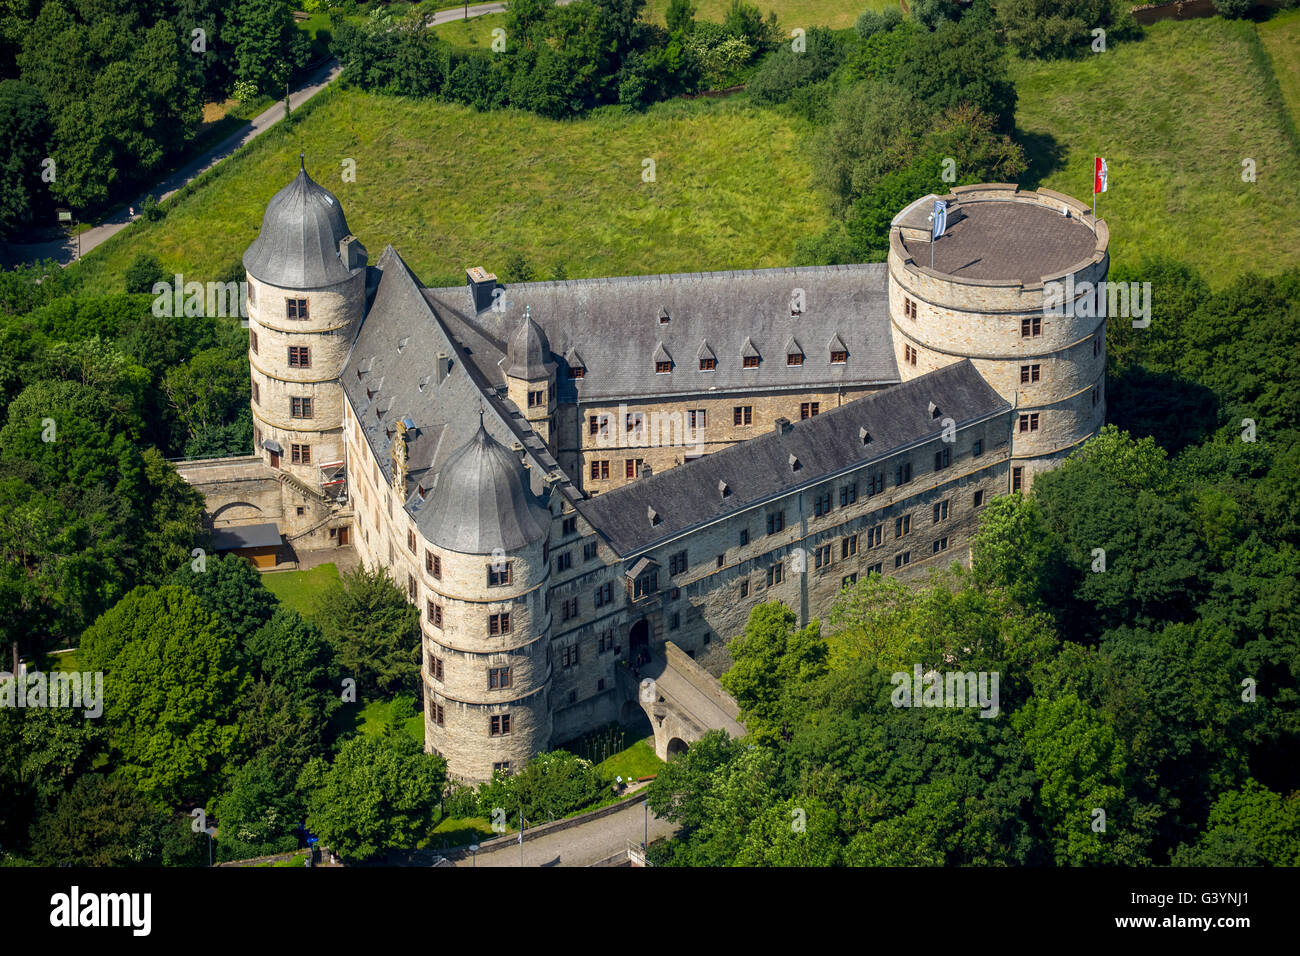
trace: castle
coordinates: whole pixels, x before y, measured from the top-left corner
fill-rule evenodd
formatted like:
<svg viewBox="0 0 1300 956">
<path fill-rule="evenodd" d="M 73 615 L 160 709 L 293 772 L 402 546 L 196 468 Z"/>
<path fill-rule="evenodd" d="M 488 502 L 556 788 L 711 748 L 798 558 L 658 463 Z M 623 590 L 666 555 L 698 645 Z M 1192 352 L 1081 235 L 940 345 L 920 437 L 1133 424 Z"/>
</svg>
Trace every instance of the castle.
<svg viewBox="0 0 1300 956">
<path fill-rule="evenodd" d="M 981 510 L 994 496 L 1022 489 L 1096 432 L 1104 421 L 1105 319 L 1094 309 L 1049 309 L 1043 284 L 1072 276 L 1077 285 L 1106 278 L 1108 231 L 1082 203 L 1060 194 L 1002 184 L 959 187 L 948 194 L 948 229 L 931 249 L 928 216 L 934 196 L 920 198 L 894 218 L 887 263 L 503 284 L 482 268 L 469 268 L 464 287 L 425 288 L 390 245 L 372 266 L 336 198 L 304 171 L 270 200 L 258 237 L 246 252 L 254 455 L 186 465 L 180 471 L 205 493 L 218 532 L 268 524 L 298 551 L 353 545 L 363 563 L 385 567 L 421 611 L 426 749 L 446 756 L 452 776 L 473 781 L 518 769 L 535 753 L 637 711 L 620 670 L 671 643 L 714 675 L 727 667 L 726 639 L 740 632 L 756 603 L 780 599 L 804 622 L 827 611 L 841 589 L 869 573 L 909 577 L 969 556 L 968 541 Z"/>
</svg>

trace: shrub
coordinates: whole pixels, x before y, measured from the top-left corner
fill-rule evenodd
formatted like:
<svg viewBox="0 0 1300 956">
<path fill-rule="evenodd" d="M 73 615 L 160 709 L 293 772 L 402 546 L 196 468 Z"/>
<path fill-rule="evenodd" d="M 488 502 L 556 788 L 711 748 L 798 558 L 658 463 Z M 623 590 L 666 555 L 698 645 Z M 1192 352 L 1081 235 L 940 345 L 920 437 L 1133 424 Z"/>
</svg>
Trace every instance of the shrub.
<svg viewBox="0 0 1300 956">
<path fill-rule="evenodd" d="M 1255 0 L 1213 0 L 1214 9 L 1222 16 L 1231 19 L 1243 18 L 1255 5 Z"/>
<path fill-rule="evenodd" d="M 861 14 L 856 22 L 856 31 L 864 40 L 878 33 L 891 31 L 904 21 L 899 8 L 891 6 L 880 12 L 868 9 Z"/>
<path fill-rule="evenodd" d="M 127 269 L 125 273 L 125 290 L 129 293 L 151 293 L 155 283 L 161 281 L 165 278 L 165 272 L 161 263 L 155 256 L 140 253 Z"/>
<path fill-rule="evenodd" d="M 833 33 L 825 27 L 811 27 L 806 36 L 806 49 L 802 52 L 795 52 L 790 45 L 783 45 L 767 57 L 747 85 L 747 89 L 757 102 L 770 104 L 783 102 L 789 99 L 795 90 L 826 79 L 840 63 L 843 57 L 841 45 Z"/>
</svg>

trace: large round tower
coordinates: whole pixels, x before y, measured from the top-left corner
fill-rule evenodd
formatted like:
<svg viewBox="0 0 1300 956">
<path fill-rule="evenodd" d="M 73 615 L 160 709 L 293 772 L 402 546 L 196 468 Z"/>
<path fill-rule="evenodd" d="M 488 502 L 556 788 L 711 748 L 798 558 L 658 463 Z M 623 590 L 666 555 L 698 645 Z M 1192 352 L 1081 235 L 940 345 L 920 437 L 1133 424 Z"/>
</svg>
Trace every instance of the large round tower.
<svg viewBox="0 0 1300 956">
<path fill-rule="evenodd" d="M 1010 490 L 1028 489 L 1036 472 L 1050 468 L 1100 428 L 1105 418 L 1104 394 L 1106 317 L 1094 289 L 1108 273 L 1108 230 L 1104 222 L 1095 222 L 1088 208 L 1077 200 L 1048 190 L 1021 192 L 1013 183 L 957 187 L 946 197 L 928 196 L 914 202 L 896 216 L 891 226 L 888 274 L 892 336 L 901 378 L 905 381 L 966 358 L 1016 410 L 1012 418 Z M 935 198 L 945 198 L 948 208 L 948 228 L 931 248 L 929 219 Z M 944 410 L 960 421 L 960 409 Z"/>
<path fill-rule="evenodd" d="M 418 526 L 429 548 L 423 574 L 427 600 L 423 615 L 426 746 L 446 757 L 452 777 L 477 781 L 489 779 L 495 770 L 517 772 L 528 759 L 549 746 L 552 729 L 550 702 L 549 511 L 531 491 L 522 462 L 480 426 L 470 442 L 453 453 L 438 472 Z"/>
<path fill-rule="evenodd" d="M 248 286 L 249 339 L 255 450 L 270 466 L 286 470 L 315 490 L 321 489 L 320 467 L 343 460 L 343 400 L 340 377 L 348 351 L 364 312 L 366 251 L 350 232 L 337 198 L 310 178 L 303 167 L 293 181 L 270 200 L 258 235 L 243 257 Z"/>
</svg>

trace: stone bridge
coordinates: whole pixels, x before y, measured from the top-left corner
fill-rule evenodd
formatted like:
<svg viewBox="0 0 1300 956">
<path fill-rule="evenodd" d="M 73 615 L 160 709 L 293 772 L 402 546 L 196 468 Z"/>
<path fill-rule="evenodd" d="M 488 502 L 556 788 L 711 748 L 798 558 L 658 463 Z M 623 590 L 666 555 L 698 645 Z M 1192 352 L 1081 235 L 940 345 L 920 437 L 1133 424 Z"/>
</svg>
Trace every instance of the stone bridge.
<svg viewBox="0 0 1300 956">
<path fill-rule="evenodd" d="M 650 719 L 654 734 L 656 755 L 665 760 L 682 753 L 709 730 L 722 729 L 733 737 L 744 736 L 745 730 L 739 719 L 739 707 L 715 678 L 670 640 L 663 645 L 663 657 L 656 651 L 648 663 L 639 668 L 638 701 Z"/>
</svg>

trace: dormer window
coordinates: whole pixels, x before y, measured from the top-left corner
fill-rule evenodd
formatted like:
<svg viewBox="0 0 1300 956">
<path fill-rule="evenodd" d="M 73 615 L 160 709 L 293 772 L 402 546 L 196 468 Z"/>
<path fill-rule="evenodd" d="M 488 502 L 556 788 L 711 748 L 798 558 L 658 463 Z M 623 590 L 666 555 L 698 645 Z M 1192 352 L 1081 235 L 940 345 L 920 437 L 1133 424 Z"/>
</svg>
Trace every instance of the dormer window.
<svg viewBox="0 0 1300 956">
<path fill-rule="evenodd" d="M 660 374 L 671 373 L 673 364 L 671 356 L 665 348 L 662 342 L 659 342 L 653 356 L 656 374 Z"/>
<path fill-rule="evenodd" d="M 743 359 L 743 368 L 755 368 L 759 367 L 760 359 L 758 356 L 745 356 Z"/>
<path fill-rule="evenodd" d="M 832 364 L 842 364 L 847 362 L 848 352 L 843 350 L 832 351 L 830 360 Z"/>
<path fill-rule="evenodd" d="M 656 364 L 655 370 L 657 374 L 671 373 L 671 361 L 658 361 Z"/>
<path fill-rule="evenodd" d="M 789 353 L 787 356 L 787 366 L 801 366 L 803 363 L 803 355 L 796 353 Z"/>
<path fill-rule="evenodd" d="M 716 368 L 716 359 L 710 356 L 710 357 L 701 358 L 699 361 L 699 367 L 701 371 L 714 371 Z"/>
<path fill-rule="evenodd" d="M 579 365 L 578 366 L 569 366 L 569 376 L 574 379 L 579 379 L 585 377 L 585 368 Z"/>
<path fill-rule="evenodd" d="M 670 317 L 665 308 L 661 308 L 658 314 L 658 320 L 659 324 L 666 324 L 670 321 Z"/>
</svg>

